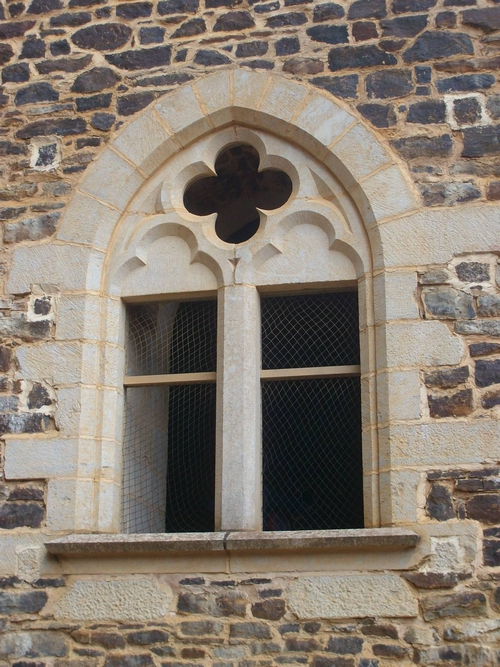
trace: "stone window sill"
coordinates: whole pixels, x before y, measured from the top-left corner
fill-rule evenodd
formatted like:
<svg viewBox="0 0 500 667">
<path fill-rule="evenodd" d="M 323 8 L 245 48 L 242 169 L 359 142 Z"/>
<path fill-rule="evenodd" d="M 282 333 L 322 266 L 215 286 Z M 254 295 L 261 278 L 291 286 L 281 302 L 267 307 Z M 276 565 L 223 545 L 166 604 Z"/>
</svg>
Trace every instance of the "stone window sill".
<svg viewBox="0 0 500 667">
<path fill-rule="evenodd" d="M 300 551 L 317 551 L 340 552 L 366 550 L 389 551 L 409 549 L 416 546 L 420 539 L 418 534 L 410 530 L 402 528 L 376 528 L 340 530 L 263 532 L 240 532 L 236 531 L 205 533 L 163 534 L 74 534 L 44 542 L 49 553 L 59 556 L 74 557 L 84 556 L 88 557 L 113 556 L 163 555 L 187 553 L 218 552 Z"/>
</svg>

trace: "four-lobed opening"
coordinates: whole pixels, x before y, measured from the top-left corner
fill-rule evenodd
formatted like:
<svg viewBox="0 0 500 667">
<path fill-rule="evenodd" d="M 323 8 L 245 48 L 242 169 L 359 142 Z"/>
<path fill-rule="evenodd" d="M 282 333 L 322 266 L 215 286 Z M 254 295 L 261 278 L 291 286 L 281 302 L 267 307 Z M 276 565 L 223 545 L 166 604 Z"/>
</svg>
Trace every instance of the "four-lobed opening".
<svg viewBox="0 0 500 667">
<path fill-rule="evenodd" d="M 198 216 L 205 216 L 217 212 L 215 230 L 218 237 L 228 243 L 238 244 L 247 241 L 257 233 L 260 225 L 260 215 L 257 209 L 274 210 L 285 204 L 292 192 L 292 182 L 287 173 L 277 169 L 267 169 L 259 171 L 260 158 L 256 149 L 249 145 L 240 144 L 231 146 L 223 150 L 216 159 L 215 166 L 216 176 L 200 178 L 188 186 L 184 195 L 184 205 L 189 212 Z"/>
</svg>

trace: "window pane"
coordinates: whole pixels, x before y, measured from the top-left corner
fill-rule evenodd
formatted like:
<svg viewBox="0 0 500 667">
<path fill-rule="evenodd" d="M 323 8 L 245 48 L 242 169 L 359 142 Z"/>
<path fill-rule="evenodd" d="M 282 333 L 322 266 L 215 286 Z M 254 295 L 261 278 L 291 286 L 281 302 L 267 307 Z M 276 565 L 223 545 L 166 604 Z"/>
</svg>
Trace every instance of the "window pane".
<svg viewBox="0 0 500 667">
<path fill-rule="evenodd" d="M 123 520 L 122 531 L 130 533 L 165 532 L 205 532 L 214 530 L 215 468 L 215 384 L 143 387 L 126 388 L 126 417 L 124 447 L 124 463 Z"/>
<path fill-rule="evenodd" d="M 262 298 L 261 310 L 262 324 L 262 369 L 299 368 L 359 364 L 359 333 L 357 292 L 344 292 L 294 296 L 266 297 Z"/>
<path fill-rule="evenodd" d="M 216 388 L 215 384 L 174 386 L 170 388 L 168 411 L 169 442 L 168 447 L 166 516 L 165 532 L 209 532 L 214 530 L 215 482 L 215 422 Z"/>
<path fill-rule="evenodd" d="M 267 381 L 262 383 L 263 431 L 263 518 L 264 530 L 292 530 L 358 528 L 363 526 L 362 464 L 361 453 L 360 377 L 287 381 Z"/>
<path fill-rule="evenodd" d="M 162 302 L 127 306 L 128 324 L 127 359 L 127 375 L 138 375 L 180 373 L 211 372 L 216 371 L 216 353 L 217 309 L 216 300 L 208 301 L 176 302 Z"/>
</svg>

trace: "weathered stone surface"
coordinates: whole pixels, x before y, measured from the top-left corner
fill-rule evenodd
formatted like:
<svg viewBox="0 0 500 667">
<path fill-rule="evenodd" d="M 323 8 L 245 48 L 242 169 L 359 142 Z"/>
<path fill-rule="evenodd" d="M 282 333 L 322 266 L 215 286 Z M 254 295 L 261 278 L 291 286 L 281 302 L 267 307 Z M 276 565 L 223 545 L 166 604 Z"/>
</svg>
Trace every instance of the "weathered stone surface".
<svg viewBox="0 0 500 667">
<path fill-rule="evenodd" d="M 40 433 L 45 432 L 53 428 L 53 423 L 50 417 L 37 413 L 33 414 L 27 413 L 5 413 L 0 415 L 0 435 L 6 434 L 35 433 Z M 29 333 L 24 335 L 24 331 L 19 333 L 18 337 L 28 340 L 34 340 L 36 336 L 30 336 Z M 50 329 L 48 323 L 44 322 L 44 329 L 46 336 Z M 35 329 L 31 325 L 36 323 L 30 323 L 28 330 Z M 43 327 L 37 327 L 38 330 Z"/>
<path fill-rule="evenodd" d="M 469 351 L 472 357 L 476 357 L 485 356 L 492 354 L 500 354 L 500 343 L 492 343 L 486 342 L 484 343 L 474 343 L 469 346 Z"/>
<path fill-rule="evenodd" d="M 36 528 L 40 527 L 44 518 L 44 510 L 38 503 L 23 503 L 9 502 L 0 504 L 0 528 L 5 529 L 11 529 L 21 527 Z"/>
<path fill-rule="evenodd" d="M 285 601 L 280 599 L 268 599 L 262 602 L 258 602 L 252 605 L 252 613 L 254 617 L 270 620 L 278 620 L 282 618 L 285 613 Z"/>
<path fill-rule="evenodd" d="M 265 55 L 269 49 L 268 43 L 262 40 L 257 40 L 255 41 L 242 43 L 238 44 L 237 48 L 235 53 L 236 57 L 251 57 Z"/>
<path fill-rule="evenodd" d="M 127 636 L 127 642 L 134 645 L 145 645 L 163 642 L 167 642 L 169 638 L 169 633 L 165 631 L 157 629 L 151 630 L 146 630 L 129 633 Z"/>
<path fill-rule="evenodd" d="M 198 621 L 186 621 L 181 624 L 181 633 L 187 636 L 212 635 L 217 635 L 222 631 L 223 625 L 219 621 L 205 620 Z"/>
<path fill-rule="evenodd" d="M 318 59 L 297 57 L 289 59 L 283 64 L 283 71 L 295 74 L 318 74 L 324 70 L 324 63 Z"/>
<path fill-rule="evenodd" d="M 27 613 L 37 613 L 44 607 L 48 599 L 47 593 L 43 591 L 33 591 L 17 593 L 4 592 L 0 591 L 0 614 Z"/>
<path fill-rule="evenodd" d="M 62 55 L 67 55 L 71 52 L 71 48 L 67 40 L 60 40 L 50 44 L 50 51 L 52 55 L 56 57 Z"/>
<path fill-rule="evenodd" d="M 408 16 L 382 20 L 380 23 L 383 29 L 383 37 L 414 37 L 421 32 L 427 27 L 428 17 L 425 15 L 420 15 L 416 16 Z"/>
<path fill-rule="evenodd" d="M 465 389 L 448 396 L 437 396 L 429 395 L 428 398 L 430 416 L 434 418 L 455 417 L 465 416 L 469 414 L 473 411 L 473 397 L 471 389 Z"/>
<path fill-rule="evenodd" d="M 500 322 L 495 320 L 478 320 L 470 321 L 458 320 L 455 325 L 455 332 L 466 335 L 486 335 L 496 337 L 500 337 Z"/>
<path fill-rule="evenodd" d="M 478 298 L 478 302 L 477 311 L 479 316 L 484 317 L 500 317 L 500 296 L 496 294 L 484 294 Z"/>
<path fill-rule="evenodd" d="M 62 58 L 55 60 L 49 60 L 34 64 L 36 68 L 40 74 L 49 74 L 53 72 L 61 71 L 71 73 L 79 71 L 86 68 L 92 61 L 92 55 L 89 54 L 80 58 L 76 58 L 72 59 L 68 58 Z"/>
<path fill-rule="evenodd" d="M 9 62 L 14 55 L 14 52 L 10 44 L 0 44 L 0 66 L 2 66 Z"/>
<path fill-rule="evenodd" d="M 173 14 L 196 13 L 199 7 L 199 0 L 162 0 L 157 4 L 158 15 L 163 16 Z M 207 8 L 211 8 L 207 1 L 206 5 Z"/>
<path fill-rule="evenodd" d="M 163 617 L 169 609 L 172 599 L 172 591 L 165 586 L 159 586 L 155 580 L 148 578 L 122 578 L 109 581 L 95 581 L 77 580 L 58 601 L 55 608 L 55 618 L 65 618 L 84 621 L 88 620 L 96 622 L 101 620 L 132 621 L 152 620 Z"/>
<path fill-rule="evenodd" d="M 322 42 L 330 44 L 337 44 L 348 43 L 349 40 L 348 35 L 347 26 L 327 25 L 320 25 L 309 28 L 306 32 L 313 41 Z"/>
<path fill-rule="evenodd" d="M 31 29 L 36 25 L 36 21 L 23 21 L 15 22 L 11 21 L 0 25 L 0 39 L 4 40 L 22 37 L 25 33 Z"/>
<path fill-rule="evenodd" d="M 231 60 L 226 56 L 216 51 L 212 50 L 205 49 L 201 49 L 197 51 L 194 60 L 195 64 L 200 64 L 206 66 L 217 66 L 221 65 L 230 64 Z"/>
<path fill-rule="evenodd" d="M 157 43 L 161 43 L 164 41 L 165 29 L 158 27 L 153 27 L 149 28 L 145 27 L 140 29 L 140 43 L 143 45 L 153 44 Z"/>
<path fill-rule="evenodd" d="M 479 157 L 485 155 L 500 154 L 500 125 L 493 126 L 466 128 L 463 130 L 464 146 L 462 153 L 462 157 Z"/>
<path fill-rule="evenodd" d="M 77 76 L 72 86 L 71 91 L 79 93 L 92 93 L 99 92 L 106 89 L 114 87 L 120 80 L 119 75 L 109 68 L 101 67 L 96 67 Z"/>
<path fill-rule="evenodd" d="M 451 154 L 453 144 L 451 136 L 446 134 L 435 137 L 429 136 L 413 136 L 391 141 L 391 144 L 402 157 L 409 160 L 421 157 L 445 157 Z"/>
<path fill-rule="evenodd" d="M 105 93 L 88 97 L 76 98 L 76 107 L 78 112 L 84 112 L 86 111 L 104 108 L 109 108 L 112 98 L 112 93 Z"/>
<path fill-rule="evenodd" d="M 343 7 L 336 3 L 330 2 L 317 5 L 314 7 L 313 20 L 315 23 L 333 20 L 344 16 L 345 12 Z"/>
<path fill-rule="evenodd" d="M 409 69 L 394 69 L 390 70 L 376 72 L 367 76 L 365 82 L 366 90 L 369 98 L 377 98 L 382 99 L 404 97 L 413 91 L 412 73 Z"/>
<path fill-rule="evenodd" d="M 370 21 L 360 21 L 352 24 L 352 33 L 354 38 L 356 42 L 365 41 L 379 37 L 377 27 L 375 23 Z"/>
<path fill-rule="evenodd" d="M 92 19 L 92 15 L 88 12 L 80 12 L 76 13 L 67 13 L 61 14 L 51 18 L 50 23 L 52 27 L 78 27 L 85 24 L 89 23 Z"/>
<path fill-rule="evenodd" d="M 107 61 L 121 69 L 128 70 L 150 69 L 150 68 L 169 65 L 171 57 L 171 45 L 166 45 L 144 49 L 140 49 L 121 52 L 117 54 L 110 54 L 105 56 Z"/>
<path fill-rule="evenodd" d="M 257 622 L 243 622 L 230 625 L 230 638 L 245 638 L 268 639 L 272 638 L 271 630 L 267 625 Z"/>
<path fill-rule="evenodd" d="M 328 91 L 333 95 L 346 99 L 356 98 L 358 95 L 358 86 L 359 78 L 357 74 L 353 74 L 349 75 L 336 77 L 326 76 L 313 78 L 311 82 L 315 85 Z"/>
<path fill-rule="evenodd" d="M 30 658 L 47 657 L 65 657 L 68 653 L 68 643 L 66 638 L 62 632 L 29 630 L 29 632 L 10 632 L 0 635 L 0 657 L 4 657 L 12 659 L 26 657 Z M 33 667 L 31 660 L 27 662 L 16 663 L 22 667 L 24 663 L 25 667 Z M 40 590 L 37 594 L 43 594 Z M 34 663 L 37 666 L 41 663 Z"/>
<path fill-rule="evenodd" d="M 408 63 L 419 62 L 424 62 L 430 60 L 447 58 L 452 55 L 463 54 L 473 54 L 473 47 L 471 39 L 466 33 L 455 33 L 439 31 L 426 31 L 416 39 L 415 43 L 407 50 L 403 54 L 403 60 Z"/>
<path fill-rule="evenodd" d="M 361 652 L 363 647 L 363 639 L 359 637 L 330 637 L 326 649 L 327 651 L 343 655 L 350 654 L 357 654 Z"/>
<path fill-rule="evenodd" d="M 386 6 L 386 0 L 357 0 L 351 4 L 348 11 L 348 19 L 371 18 L 382 19 L 387 15 Z"/>
<path fill-rule="evenodd" d="M 415 103 L 410 105 L 407 116 L 407 122 L 412 123 L 428 124 L 443 123 L 446 121 L 446 107 L 444 102 L 440 100 L 427 100 Z"/>
<path fill-rule="evenodd" d="M 458 124 L 462 125 L 473 124 L 481 120 L 482 112 L 481 106 L 479 102 L 476 98 L 464 98 L 462 99 L 454 100 L 453 105 L 453 111 L 454 117 Z"/>
<path fill-rule="evenodd" d="M 288 600 L 290 609 L 300 618 L 351 618 L 375 616 L 390 617 L 417 615 L 417 604 L 407 585 L 396 575 L 360 574 L 361 575 L 313 576 L 306 576 L 296 579 L 288 588 Z"/>
<path fill-rule="evenodd" d="M 125 25 L 116 23 L 103 23 L 90 26 L 79 30 L 74 33 L 71 38 L 74 44 L 80 48 L 85 49 L 93 49 L 101 51 L 111 51 L 122 47 L 128 42 L 131 34 L 131 28 Z"/>
<path fill-rule="evenodd" d="M 309 653 L 320 650 L 320 646 L 317 640 L 312 638 L 304 639 L 294 637 L 290 637 L 285 640 L 286 651 L 296 653 Z"/>
<path fill-rule="evenodd" d="M 0 188 L 0 201 L 16 200 L 17 201 L 24 199 L 26 197 L 33 197 L 37 192 L 37 183 L 23 183 L 9 185 L 3 188 Z M 23 150 L 18 153 L 9 153 L 12 154 L 23 154 Z"/>
<path fill-rule="evenodd" d="M 155 664 L 151 656 L 147 654 L 138 654 L 136 655 L 124 655 L 108 656 L 104 664 L 104 667 L 154 667 Z"/>
<path fill-rule="evenodd" d="M 456 76 L 444 79 L 438 80 L 437 84 L 438 92 L 442 93 L 457 92 L 467 92 L 489 88 L 495 83 L 495 76 L 488 74 L 465 74 L 467 75 Z"/>
<path fill-rule="evenodd" d="M 500 383 L 500 359 L 494 360 L 482 360 L 480 359 L 475 362 L 475 378 L 476 384 L 480 387 L 484 387 L 499 383 Z"/>
<path fill-rule="evenodd" d="M 117 5 L 116 10 L 116 16 L 129 20 L 150 16 L 154 5 L 150 2 L 133 2 L 131 3 L 126 3 Z"/>
<path fill-rule="evenodd" d="M 246 11 L 238 11 L 232 10 L 231 12 L 219 16 L 213 28 L 214 32 L 241 30 L 251 28 L 255 26 L 255 22 L 250 12 Z"/>
<path fill-rule="evenodd" d="M 50 236 L 55 232 L 60 215 L 59 211 L 32 218 L 27 218 L 19 222 L 9 223 L 4 226 L 3 239 L 5 243 L 15 243 L 23 241 L 36 241 Z"/>
<path fill-rule="evenodd" d="M 29 35 L 24 42 L 20 56 L 21 59 L 32 59 L 41 58 L 45 56 L 46 46 L 45 42 L 41 39 L 39 39 L 33 35 Z"/>
<path fill-rule="evenodd" d="M 493 32 L 500 29 L 500 7 L 487 7 L 489 8 L 471 9 L 462 12 L 462 20 L 465 25 L 470 25 L 476 28 L 482 29 L 486 32 Z"/>
<path fill-rule="evenodd" d="M 374 623 L 368 622 L 368 624 L 361 627 L 362 634 L 366 636 L 387 637 L 394 639 L 398 639 L 399 637 L 397 628 L 394 625 Z"/>
<path fill-rule="evenodd" d="M 418 12 L 425 11 L 437 5 L 437 0 L 393 0 L 392 5 L 392 11 L 396 14 L 411 12 Z"/>
<path fill-rule="evenodd" d="M 500 390 L 496 391 L 485 393 L 481 398 L 481 403 L 482 407 L 486 409 L 490 409 L 499 405 L 500 405 Z"/>
<path fill-rule="evenodd" d="M 482 192 L 478 187 L 471 183 L 450 182 L 452 183 L 438 183 L 420 184 L 419 188 L 425 206 L 454 206 L 460 203 L 476 200 L 482 197 Z"/>
<path fill-rule="evenodd" d="M 403 574 L 403 578 L 419 588 L 428 589 L 453 588 L 459 583 L 460 579 L 459 575 L 454 572 L 408 572 Z M 398 639 L 397 635 L 393 638 Z"/>
<path fill-rule="evenodd" d="M 466 508 L 468 518 L 479 521 L 490 525 L 500 523 L 500 496 L 496 494 L 477 494 L 466 501 Z"/>
<path fill-rule="evenodd" d="M 78 630 L 72 633 L 72 636 L 75 641 L 85 644 L 96 644 L 108 649 L 119 649 L 125 647 L 125 641 L 121 634 L 114 632 L 94 631 L 82 630 Z"/>
<path fill-rule="evenodd" d="M 485 565 L 492 567 L 496 567 L 500 565 L 500 540 L 492 540 L 484 539 L 483 542 L 483 560 Z"/>
<path fill-rule="evenodd" d="M 237 616 L 244 617 L 246 614 L 246 608 L 249 600 L 243 595 L 237 592 L 231 592 L 226 595 L 220 596 L 216 599 L 216 608 L 222 616 Z"/>
<path fill-rule="evenodd" d="M 63 5 L 62 0 L 33 0 L 30 5 L 27 11 L 28 14 L 42 14 L 60 9 L 61 9 Z"/>
<path fill-rule="evenodd" d="M 155 99 L 156 95 L 152 92 L 147 92 L 143 93 L 133 94 L 120 97 L 117 103 L 117 111 L 119 115 L 126 116 L 134 114 L 147 106 Z"/>
<path fill-rule="evenodd" d="M 290 26 L 295 26 L 302 25 L 307 22 L 307 17 L 304 13 L 300 12 L 290 12 L 270 17 L 266 21 L 266 27 L 273 29 Z"/>
<path fill-rule="evenodd" d="M 193 36 L 206 32 L 206 25 L 204 20 L 200 18 L 194 18 L 186 21 L 172 34 L 172 38 L 177 38 Z"/>
<path fill-rule="evenodd" d="M 483 593 L 477 592 L 461 592 L 454 594 L 423 598 L 421 602 L 424 612 L 424 619 L 428 621 L 435 619 L 449 617 L 476 616 L 481 616 L 485 614 L 486 610 L 486 599 Z"/>
<path fill-rule="evenodd" d="M 397 120 L 396 114 L 393 105 L 386 105 L 371 103 L 373 104 L 362 104 L 357 106 L 357 108 L 363 116 L 369 120 L 375 127 L 383 128 L 384 127 L 390 127 L 396 124 Z"/>
<path fill-rule="evenodd" d="M 277 56 L 290 55 L 296 53 L 300 51 L 300 43 L 297 37 L 293 37 L 291 38 L 283 38 L 277 41 L 275 45 L 275 51 Z"/>
<path fill-rule="evenodd" d="M 427 318 L 434 319 L 473 319 L 476 315 L 474 307 L 473 297 L 469 294 L 444 285 L 439 287 L 425 287 L 422 294 Z"/>
<path fill-rule="evenodd" d="M 92 116 L 91 123 L 92 127 L 99 130 L 104 131 L 109 131 L 112 127 L 116 119 L 116 118 L 113 114 L 105 113 L 97 113 Z"/>
<path fill-rule="evenodd" d="M 427 387 L 439 387 L 445 389 L 457 387 L 460 384 L 464 383 L 469 377 L 469 366 L 461 366 L 461 367 L 449 369 L 440 369 L 433 371 L 424 373 L 424 381 Z"/>
<path fill-rule="evenodd" d="M 2 69 L 2 83 L 6 83 L 10 82 L 19 83 L 28 81 L 30 77 L 29 66 L 27 63 L 17 63 L 17 64 L 6 66 Z"/>
<path fill-rule="evenodd" d="M 455 268 L 458 278 L 463 282 L 479 282 L 490 280 L 489 267 L 488 263 L 474 262 L 460 262 Z"/>
<path fill-rule="evenodd" d="M 430 518 L 440 521 L 446 521 L 453 518 L 456 516 L 450 492 L 445 486 L 438 484 L 433 484 L 427 498 L 426 511 Z"/>
<path fill-rule="evenodd" d="M 344 69 L 361 69 L 374 66 L 390 65 L 394 65 L 398 62 L 392 54 L 382 51 L 377 45 L 363 45 L 361 46 L 354 46 L 338 47 L 331 50 L 328 57 L 329 69 L 332 71 L 338 71 Z"/>
<path fill-rule="evenodd" d="M 86 132 L 86 124 L 83 118 L 63 118 L 57 119 L 55 118 L 33 122 L 27 125 L 22 128 L 16 133 L 16 137 L 22 139 L 26 139 L 38 136 L 46 136 L 50 135 L 65 136 L 79 134 Z"/>
</svg>

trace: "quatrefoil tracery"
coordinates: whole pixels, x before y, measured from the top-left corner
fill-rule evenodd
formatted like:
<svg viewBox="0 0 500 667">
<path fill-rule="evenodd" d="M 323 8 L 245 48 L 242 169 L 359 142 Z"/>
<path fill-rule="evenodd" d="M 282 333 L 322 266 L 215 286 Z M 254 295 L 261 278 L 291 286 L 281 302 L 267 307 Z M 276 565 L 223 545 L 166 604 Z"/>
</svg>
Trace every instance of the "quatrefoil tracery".
<svg viewBox="0 0 500 667">
<path fill-rule="evenodd" d="M 184 205 L 191 214 L 202 216 L 217 213 L 215 228 L 217 236 L 223 241 L 236 244 L 245 242 L 254 236 L 260 225 L 259 209 L 274 210 L 286 203 L 292 193 L 292 183 L 290 178 L 285 172 L 275 169 L 259 170 L 259 154 L 252 146 L 239 144 L 225 149 L 218 157 L 215 163 L 216 176 L 200 178 L 187 187 L 184 196 Z"/>
</svg>

